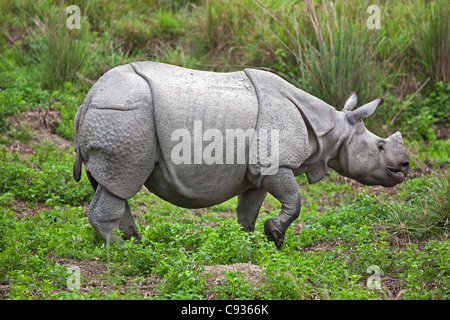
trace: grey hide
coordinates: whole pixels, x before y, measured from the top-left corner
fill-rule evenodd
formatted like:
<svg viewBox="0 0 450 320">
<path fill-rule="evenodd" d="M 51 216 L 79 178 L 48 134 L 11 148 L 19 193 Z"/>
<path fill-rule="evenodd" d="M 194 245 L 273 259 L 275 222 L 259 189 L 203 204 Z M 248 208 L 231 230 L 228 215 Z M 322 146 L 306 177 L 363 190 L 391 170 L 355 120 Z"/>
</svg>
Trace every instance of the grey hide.
<svg viewBox="0 0 450 320">
<path fill-rule="evenodd" d="M 385 140 L 367 131 L 362 120 L 370 115 L 384 102 L 380 98 L 353 110 L 357 104 L 357 94 L 351 94 L 340 112 L 321 100 L 293 86 L 281 78 L 269 72 L 253 69 L 227 73 L 218 73 L 194 70 L 153 62 L 138 62 L 117 67 L 104 74 L 91 89 L 77 113 L 74 124 L 76 160 L 74 166 L 74 179 L 80 180 L 82 162 L 95 192 L 88 214 L 90 223 L 105 241 L 109 236 L 114 241 L 113 229 L 121 229 L 127 238 L 140 236 L 133 220 L 127 200 L 132 197 L 145 185 L 149 190 L 163 199 L 181 207 L 195 208 L 212 206 L 238 195 L 237 220 L 246 231 L 252 232 L 262 203 L 268 191 L 282 204 L 280 215 L 266 221 L 264 229 L 268 239 L 281 249 L 287 228 L 299 215 L 301 199 L 295 176 L 306 173 L 309 183 L 315 183 L 325 176 L 327 167 L 367 185 L 393 186 L 403 181 L 407 175 L 409 161 L 399 131 Z"/>
</svg>

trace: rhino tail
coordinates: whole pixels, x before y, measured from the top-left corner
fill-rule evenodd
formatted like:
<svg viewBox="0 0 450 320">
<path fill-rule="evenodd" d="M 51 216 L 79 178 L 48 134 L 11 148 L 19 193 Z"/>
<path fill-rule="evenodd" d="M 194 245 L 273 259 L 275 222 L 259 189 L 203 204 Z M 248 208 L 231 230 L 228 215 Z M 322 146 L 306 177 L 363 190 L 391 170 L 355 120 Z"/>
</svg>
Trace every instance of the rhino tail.
<svg viewBox="0 0 450 320">
<path fill-rule="evenodd" d="M 76 153 L 76 157 L 73 168 L 73 174 L 74 180 L 78 182 L 81 178 L 82 166 L 81 156 L 79 151 L 77 147 Z"/>
<path fill-rule="evenodd" d="M 73 167 L 73 174 L 74 180 L 78 182 L 81 179 L 82 165 L 81 155 L 78 144 L 78 131 L 83 118 L 86 112 L 87 108 L 85 105 L 86 100 L 85 102 L 84 100 L 83 102 L 78 109 L 74 121 L 74 128 L 73 126 L 74 133 L 74 146 L 76 154 L 76 158 Z"/>
</svg>

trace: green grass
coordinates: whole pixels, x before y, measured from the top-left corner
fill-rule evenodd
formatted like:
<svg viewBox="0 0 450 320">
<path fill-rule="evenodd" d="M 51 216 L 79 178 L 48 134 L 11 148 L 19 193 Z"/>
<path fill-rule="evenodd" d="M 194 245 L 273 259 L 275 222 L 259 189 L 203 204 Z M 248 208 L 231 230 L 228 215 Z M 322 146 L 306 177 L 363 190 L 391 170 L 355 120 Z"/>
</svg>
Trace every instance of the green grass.
<svg viewBox="0 0 450 320">
<path fill-rule="evenodd" d="M 30 56 L 40 65 L 41 81 L 44 88 L 53 88 L 58 84 L 68 81 L 74 81 L 79 73 L 91 58 L 92 54 L 92 50 L 89 44 L 93 40 L 90 34 L 88 24 L 86 20 L 82 21 L 84 27 L 80 29 L 71 29 L 67 28 L 66 23 L 67 16 L 63 7 L 57 8 L 56 6 L 49 17 L 45 17 L 43 21 L 36 20 L 37 27 L 34 32 L 30 35 Z"/>
<path fill-rule="evenodd" d="M 160 279 L 154 293 L 156 299 L 202 299 L 212 290 L 218 299 L 410 299 L 449 299 L 449 241 L 441 241 L 448 236 L 448 177 L 444 175 L 433 179 L 418 178 L 407 181 L 402 187 L 402 192 L 385 203 L 374 196 L 351 192 L 344 186 L 333 188 L 339 193 L 353 193 L 353 200 L 319 211 L 310 209 L 306 200 L 300 218 L 289 228 L 283 250 L 278 252 L 265 238 L 262 231 L 264 221 L 278 213 L 277 209 L 262 213 L 253 235 L 246 234 L 232 217 L 219 215 L 235 204 L 235 199 L 227 205 L 208 209 L 209 214 L 199 216 L 160 200 L 144 190 L 130 204 L 137 217 L 138 225 L 143 235 L 142 244 L 126 241 L 121 245 L 105 246 L 88 222 L 85 208 L 75 206 L 83 200 L 66 199 L 64 189 L 60 196 L 53 195 L 44 208 L 33 215 L 15 214 L 11 209 L 17 201 L 25 201 L 32 207 L 35 200 L 34 194 L 45 195 L 52 187 L 51 181 L 34 184 L 32 178 L 25 197 L 19 190 L 11 188 L 1 196 L 0 241 L 0 253 L 1 283 L 10 285 L 6 299 L 107 299 L 111 298 L 138 299 L 144 298 L 136 288 L 126 286 L 127 280 L 136 282 L 152 274 Z M 74 264 L 97 259 L 97 264 L 106 266 L 108 273 L 99 277 L 108 283 L 108 290 L 90 290 L 87 296 L 67 289 L 67 280 L 70 275 L 65 266 L 55 261 L 55 257 L 74 259 Z M 225 281 L 213 288 L 208 288 L 202 265 L 245 263 L 249 262 L 265 268 L 264 279 L 256 286 L 251 286 L 240 272 L 225 273 Z M 50 145 L 39 148 L 35 158 L 26 160 L 2 158 L 3 165 L 17 166 L 17 162 L 24 162 L 22 170 L 38 158 L 44 173 L 46 161 L 69 163 L 65 158 L 58 160 L 61 155 Z M 368 267 L 374 265 L 381 269 L 381 290 L 367 289 Z M 430 223 L 420 232 L 413 228 L 401 228 L 405 224 L 421 226 L 432 215 L 439 216 L 439 223 Z M 67 193 L 73 195 L 80 192 L 80 186 L 67 183 Z M 306 190 L 306 195 L 327 190 L 328 184 L 324 183 L 315 190 Z M 427 215 L 419 214 L 422 207 L 416 203 L 428 202 Z M 405 222 L 395 220 L 399 212 L 408 212 Z M 265 201 L 264 208 L 272 208 L 271 198 Z M 86 197 L 92 193 L 85 181 Z M 17 176 L 12 169 L 7 169 L 11 176 Z M 86 287 L 87 281 L 82 278 L 81 285 Z"/>
<path fill-rule="evenodd" d="M 0 149 L 1 168 L 0 179 L 1 183 L 0 188 L 0 192 L 5 193 L 12 192 L 17 200 L 29 202 L 44 202 L 52 203 L 79 204 L 91 198 L 91 188 L 85 177 L 81 184 L 77 184 L 72 177 L 72 167 L 74 160 L 74 156 L 58 149 L 52 144 L 44 141 L 43 145 L 35 148 L 36 152 L 28 158 L 22 158 L 17 153 L 9 154 L 4 149 Z"/>
<path fill-rule="evenodd" d="M 287 40 L 280 38 L 275 51 L 280 62 L 276 69 L 288 75 L 292 82 L 301 86 L 313 94 L 339 109 L 343 106 L 344 101 L 350 92 L 356 92 L 362 101 L 366 101 L 381 94 L 381 80 L 387 74 L 384 66 L 391 63 L 390 57 L 386 57 L 381 65 L 378 60 L 384 36 L 378 34 L 377 30 L 368 29 L 365 24 L 368 17 L 365 12 L 369 2 L 363 2 L 357 5 L 353 5 L 348 2 L 342 2 L 336 6 L 331 3 L 323 2 L 318 5 L 308 1 L 292 8 L 292 14 L 287 24 L 278 19 L 268 9 L 267 11 L 289 36 Z M 298 17 L 305 17 L 301 24 Z"/>
<path fill-rule="evenodd" d="M 415 45 L 418 58 L 426 76 L 430 77 L 435 82 L 443 81 L 445 83 L 450 80 L 450 64 L 449 60 L 450 50 L 449 46 L 450 40 L 450 4 L 446 1 L 439 0 L 429 3 L 424 14 L 426 17 L 426 21 L 423 32 L 416 37 L 415 41 Z"/>
<path fill-rule="evenodd" d="M 426 180 L 422 178 L 418 178 L 423 187 L 419 190 L 405 190 L 406 197 L 405 198 L 407 204 L 402 206 L 396 204 L 392 204 L 390 212 L 383 224 L 392 234 L 396 234 L 403 237 L 426 238 L 435 235 L 441 235 L 449 231 L 450 225 L 450 188 L 448 174 L 440 177 L 431 177 Z"/>
</svg>

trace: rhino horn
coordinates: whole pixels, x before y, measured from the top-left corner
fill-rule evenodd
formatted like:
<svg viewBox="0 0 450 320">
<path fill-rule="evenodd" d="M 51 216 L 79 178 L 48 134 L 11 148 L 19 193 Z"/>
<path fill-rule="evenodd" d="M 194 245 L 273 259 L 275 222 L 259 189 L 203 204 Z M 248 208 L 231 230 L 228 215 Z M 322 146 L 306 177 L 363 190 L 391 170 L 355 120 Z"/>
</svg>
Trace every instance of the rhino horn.
<svg viewBox="0 0 450 320">
<path fill-rule="evenodd" d="M 375 112 L 376 109 L 384 103 L 384 99 L 382 98 L 378 98 L 368 103 L 349 113 L 347 117 L 348 121 L 352 124 L 354 124 L 363 119 L 368 117 Z"/>
<path fill-rule="evenodd" d="M 351 92 L 349 96 L 347 98 L 343 108 L 342 111 L 352 111 L 355 107 L 357 104 L 358 97 L 356 93 L 355 92 Z"/>
</svg>

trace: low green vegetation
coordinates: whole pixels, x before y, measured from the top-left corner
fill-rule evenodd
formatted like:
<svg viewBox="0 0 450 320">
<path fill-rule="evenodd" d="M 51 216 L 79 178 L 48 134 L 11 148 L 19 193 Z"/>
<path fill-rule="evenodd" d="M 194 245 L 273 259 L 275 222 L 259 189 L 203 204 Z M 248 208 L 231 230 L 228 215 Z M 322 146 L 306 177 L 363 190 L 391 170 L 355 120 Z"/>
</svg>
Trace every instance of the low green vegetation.
<svg viewBox="0 0 450 320">
<path fill-rule="evenodd" d="M 10 192 L 14 194 L 15 198 L 26 202 L 32 202 L 65 203 L 74 205 L 79 204 L 89 199 L 92 188 L 84 177 L 82 184 L 77 184 L 72 177 L 72 169 L 69 163 L 73 163 L 73 157 L 53 145 L 44 142 L 41 148 L 36 148 L 36 153 L 27 158 L 20 157 L 17 153 L 10 154 L 6 153 L 4 149 L 0 149 L 1 169 L 0 181 L 1 181 L 0 192 L 5 193 Z"/>
<path fill-rule="evenodd" d="M 360 193 L 351 201 L 318 212 L 305 210 L 296 223 L 288 230 L 286 244 L 281 252 L 265 239 L 262 230 L 264 221 L 276 214 L 277 210 L 265 205 L 254 234 L 250 235 L 241 230 L 235 219 L 207 214 L 200 216 L 163 202 L 147 192 L 142 192 L 131 202 L 134 211 L 143 202 L 153 204 L 138 215 L 138 224 L 143 235 L 142 243 L 126 240 L 122 245 L 112 244 L 106 247 L 89 224 L 84 207 L 60 203 L 49 203 L 35 214 L 29 215 L 24 212 L 15 212 L 11 209 L 18 200 L 12 192 L 4 193 L 0 200 L 2 210 L 0 248 L 1 283 L 9 284 L 8 299 L 63 299 L 106 298 L 143 299 L 144 295 L 138 290 L 131 290 L 126 283 L 152 274 L 158 277 L 152 297 L 159 299 L 203 299 L 208 292 L 214 292 L 219 299 L 449 299 L 449 242 L 445 240 L 450 230 L 448 200 L 441 197 L 449 192 L 448 177 L 443 176 L 435 179 L 421 178 L 407 180 L 397 198 L 381 201 L 372 195 Z M 68 268 L 59 263 L 57 258 L 70 258 L 75 265 L 84 261 L 95 261 L 106 266 L 106 271 L 97 276 L 107 278 L 109 288 L 99 291 L 84 292 L 67 290 Z M 260 281 L 252 286 L 245 272 L 228 272 L 220 284 L 213 288 L 207 286 L 207 276 L 203 271 L 205 265 L 226 265 L 249 262 L 264 268 Z M 367 281 L 373 272 L 368 272 L 369 266 L 377 266 L 380 271 L 381 288 L 368 288 Z M 414 203 L 428 202 L 428 208 L 418 207 Z M 81 274 L 81 285 L 87 285 Z"/>
<path fill-rule="evenodd" d="M 0 2 L 0 189 L 0 299 L 441 299 L 450 300 L 450 193 L 448 169 L 450 161 L 449 124 L 450 98 L 449 67 L 449 4 L 445 1 L 391 1 L 380 3 L 380 29 L 370 29 L 365 22 L 374 14 L 367 11 L 370 2 L 249 0 L 233 1 L 149 1 L 144 4 L 128 0 L 114 2 L 101 0 L 77 1 L 81 10 L 80 29 L 67 29 L 67 2 L 22 1 Z M 280 204 L 269 194 L 262 206 L 254 234 L 243 232 L 235 219 L 236 198 L 210 208 L 189 210 L 170 205 L 143 188 L 129 203 L 143 237 L 141 244 L 129 239 L 120 244 L 104 244 L 88 222 L 87 210 L 94 193 L 85 173 L 78 184 L 72 178 L 73 148 L 58 145 L 59 139 L 73 140 L 73 121 L 76 111 L 94 82 L 105 72 L 115 66 L 136 60 L 154 60 L 204 70 L 229 71 L 255 66 L 268 68 L 339 109 L 350 91 L 357 91 L 362 104 L 383 94 L 386 103 L 365 125 L 381 137 L 401 130 L 411 161 L 411 174 L 403 184 L 394 188 L 364 187 L 331 171 L 324 180 L 310 186 L 303 175 L 297 178 L 302 197 L 301 215 L 288 230 L 282 252 L 266 240 L 263 231 L 264 222 L 279 213 Z M 38 108 L 60 114 L 52 132 L 36 143 L 46 116 L 40 124 L 30 125 L 25 116 Z M 74 287 L 76 276 L 71 266 L 79 267 L 80 285 Z M 225 267 L 219 276 L 210 274 Z"/>
</svg>

